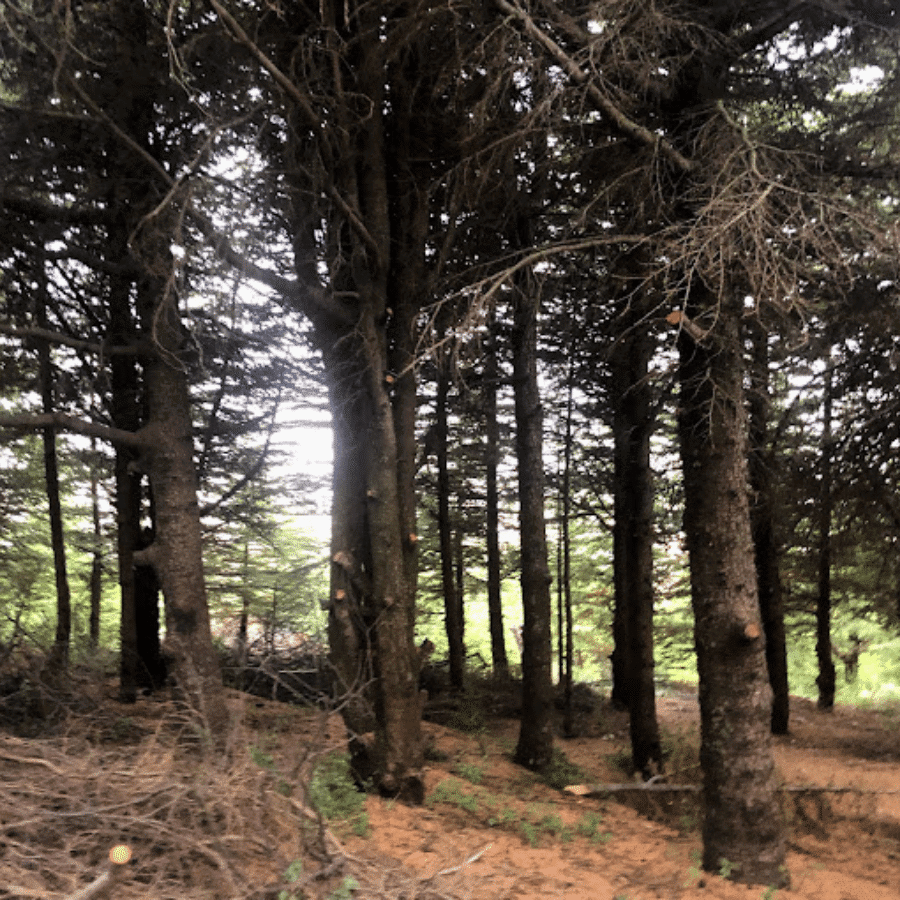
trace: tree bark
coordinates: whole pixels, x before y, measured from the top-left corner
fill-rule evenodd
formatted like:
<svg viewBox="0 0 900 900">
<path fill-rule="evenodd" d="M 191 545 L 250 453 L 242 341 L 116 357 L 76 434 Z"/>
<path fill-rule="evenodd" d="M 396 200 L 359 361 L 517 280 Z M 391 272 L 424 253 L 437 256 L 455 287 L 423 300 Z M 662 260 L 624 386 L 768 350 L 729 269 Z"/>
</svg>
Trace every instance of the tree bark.
<svg viewBox="0 0 900 900">
<path fill-rule="evenodd" d="M 826 371 L 824 385 L 819 512 L 819 541 L 816 621 L 816 653 L 819 672 L 816 681 L 818 692 L 817 704 L 820 709 L 831 711 L 834 707 L 836 688 L 836 670 L 832 654 L 831 621 L 831 532 L 833 509 L 832 486 L 832 464 L 833 376 L 829 367 Z"/>
<path fill-rule="evenodd" d="M 653 484 L 650 460 L 650 439 L 655 425 L 648 373 L 654 343 L 632 298 L 625 300 L 619 319 L 619 336 L 611 352 L 614 448 L 614 572 L 616 617 L 619 621 L 616 652 L 624 650 L 618 698 L 629 708 L 633 767 L 646 778 L 662 770 L 663 762 L 655 700 L 653 625 L 654 601 L 653 578 Z"/>
<path fill-rule="evenodd" d="M 570 341 L 567 368 L 567 378 L 562 478 L 560 485 L 561 496 L 560 515 L 559 605 L 560 609 L 558 630 L 559 634 L 560 680 L 563 686 L 563 733 L 567 738 L 575 735 L 573 700 L 573 667 L 574 643 L 571 575 L 571 541 L 570 530 L 571 508 L 571 480 L 573 437 L 574 377 L 574 349 Z"/>
<path fill-rule="evenodd" d="M 465 654 L 463 609 L 458 595 L 454 567 L 454 551 L 452 525 L 450 511 L 449 436 L 447 401 L 449 389 L 449 374 L 446 370 L 446 364 L 442 361 L 439 365 L 436 400 L 435 424 L 436 428 L 437 462 L 438 525 L 442 581 L 445 615 L 445 629 L 448 641 L 449 673 L 451 688 L 462 691 L 464 685 Z"/>
<path fill-rule="evenodd" d="M 553 756 L 552 708 L 551 595 L 544 512 L 543 420 L 537 374 L 537 339 L 539 299 L 537 287 L 526 278 L 516 283 L 514 301 L 514 324 L 512 336 L 519 496 L 519 519 L 521 554 L 521 587 L 524 619 L 522 633 L 522 717 L 515 759 L 518 764 L 539 771 L 549 766 Z"/>
<path fill-rule="evenodd" d="M 687 311 L 693 320 L 716 322 L 714 329 L 698 343 L 683 329 L 679 335 L 681 403 L 679 425 L 685 492 L 684 528 L 690 555 L 691 586 L 700 687 L 701 757 L 704 780 L 703 868 L 716 872 L 725 860 L 731 866 L 731 878 L 744 883 L 784 886 L 790 881 L 785 866 L 785 840 L 770 745 L 771 691 L 767 677 L 748 502 L 747 427 L 743 391 L 743 355 L 739 329 L 742 311 L 740 300 L 712 297 L 703 286 L 695 286 Z"/>
<path fill-rule="evenodd" d="M 322 353 L 334 426 L 331 596 L 329 606 L 330 659 L 347 694 L 341 705 L 358 774 L 371 775 L 382 792 L 414 803 L 424 800 L 421 701 L 418 689 L 419 658 L 414 645 L 416 544 L 414 497 L 415 439 L 415 383 L 411 365 L 415 323 L 423 292 L 424 240 L 427 223 L 427 195 L 415 182 L 408 137 L 414 125 L 416 79 L 400 65 L 392 70 L 390 111 L 386 97 L 386 61 L 378 11 L 362 6 L 352 21 L 352 49 L 344 54 L 345 66 L 333 71 L 334 128 L 309 132 L 307 111 L 288 102 L 287 117 L 294 125 L 287 153 L 287 172 L 297 203 L 293 209 L 295 252 L 300 282 L 319 277 L 309 263 L 312 240 L 305 199 L 310 151 L 329 155 L 339 146 L 339 158 L 325 177 L 332 182 L 327 194 L 335 201 L 326 211 L 331 286 L 355 297 L 346 316 L 299 303 L 314 325 L 314 341 Z M 339 43 L 349 36 L 341 7 L 326 2 L 320 9 L 328 39 Z M 364 100 L 368 113 L 359 118 L 356 104 Z M 416 53 L 410 51 L 405 64 L 415 69 Z M 287 71 L 295 63 L 290 57 L 281 61 Z M 293 43 L 281 49 L 290 55 L 297 49 Z M 310 191 L 321 193 L 319 182 Z"/>
<path fill-rule="evenodd" d="M 752 494 L 751 520 L 761 613 L 766 639 L 766 657 L 769 680 L 773 693 L 771 728 L 773 734 L 784 735 L 789 731 L 789 691 L 783 597 L 781 587 L 778 545 L 776 535 L 774 480 L 776 463 L 774 451 L 768 446 L 768 428 L 770 412 L 768 334 L 759 322 L 750 325 L 751 356 L 750 391 L 748 399 L 750 444 L 749 469 Z"/>
<path fill-rule="evenodd" d="M 46 491 L 56 590 L 56 625 L 53 645 L 47 658 L 45 672 L 50 679 L 58 679 L 68 667 L 71 632 L 71 597 L 67 573 L 65 541 L 61 502 L 55 428 L 42 428 L 43 451 Z M 41 341 L 38 348 L 40 388 L 43 412 L 50 415 L 54 412 L 53 370 L 49 342 Z M 38 275 L 37 322 L 39 328 L 47 328 L 46 309 L 46 276 L 42 268 Z M 38 264 L 43 268 L 43 257 L 39 252 Z"/>
<path fill-rule="evenodd" d="M 488 340 L 483 387 L 485 429 L 486 539 L 487 584 L 492 666 L 495 677 L 505 680 L 509 678 L 509 667 L 505 642 L 501 586 L 501 564 L 499 534 L 499 505 L 498 474 L 500 434 L 497 413 L 497 390 L 499 374 L 497 359 L 496 329 L 491 326 Z"/>
</svg>

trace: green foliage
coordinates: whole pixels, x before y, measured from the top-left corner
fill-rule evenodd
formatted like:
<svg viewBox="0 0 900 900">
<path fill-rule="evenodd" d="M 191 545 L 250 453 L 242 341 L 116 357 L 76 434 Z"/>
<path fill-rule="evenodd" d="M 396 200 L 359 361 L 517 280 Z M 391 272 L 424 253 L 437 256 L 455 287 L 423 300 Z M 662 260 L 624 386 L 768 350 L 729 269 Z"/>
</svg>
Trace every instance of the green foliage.
<svg viewBox="0 0 900 900">
<path fill-rule="evenodd" d="M 459 763 L 454 766 L 454 771 L 466 780 L 476 785 L 480 784 L 483 779 L 484 774 L 482 769 L 476 765 L 465 763 Z"/>
<path fill-rule="evenodd" d="M 283 882 L 289 884 L 293 884 L 297 882 L 303 873 L 303 863 L 301 859 L 295 859 L 288 867 L 285 871 L 282 877 Z M 283 889 L 278 892 L 278 900 L 302 900 L 303 894 Z"/>
<path fill-rule="evenodd" d="M 425 801 L 430 807 L 436 803 L 446 803 L 473 813 L 478 812 L 478 801 L 476 797 L 463 791 L 459 783 L 452 779 L 443 779 L 435 788 Z"/>
<path fill-rule="evenodd" d="M 582 783 L 586 781 L 588 777 L 584 770 L 569 760 L 561 749 L 554 747 L 551 760 L 549 766 L 541 772 L 541 779 L 549 786 L 557 790 L 561 790 L 570 785 Z"/>
<path fill-rule="evenodd" d="M 359 882 L 351 876 L 345 876 L 340 886 L 330 893 L 328 900 L 348 900 L 359 887 Z"/>
<path fill-rule="evenodd" d="M 586 838 L 592 843 L 606 843 L 611 837 L 611 832 L 600 832 L 600 826 L 603 820 L 602 815 L 596 812 L 591 812 L 586 814 L 575 826 L 575 830 L 577 834 Z"/>
<path fill-rule="evenodd" d="M 724 857 L 719 860 L 719 873 L 722 878 L 727 879 L 729 878 L 734 869 L 734 864 Z"/>
<path fill-rule="evenodd" d="M 368 815 L 365 811 L 365 796 L 357 789 L 353 779 L 348 755 L 335 753 L 323 757 L 315 767 L 308 788 L 308 799 L 311 805 L 325 821 L 345 823 L 359 836 L 368 835 L 369 825 Z"/>
</svg>

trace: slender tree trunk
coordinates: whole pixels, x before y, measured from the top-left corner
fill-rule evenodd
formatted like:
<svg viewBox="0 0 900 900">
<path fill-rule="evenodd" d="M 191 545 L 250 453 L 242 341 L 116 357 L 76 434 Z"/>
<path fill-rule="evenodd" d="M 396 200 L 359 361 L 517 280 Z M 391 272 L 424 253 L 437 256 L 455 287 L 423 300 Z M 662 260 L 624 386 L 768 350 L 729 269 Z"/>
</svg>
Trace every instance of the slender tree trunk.
<svg viewBox="0 0 900 900">
<path fill-rule="evenodd" d="M 71 629 L 71 599 L 67 573 L 64 530 L 61 503 L 55 429 L 47 428 L 42 431 L 45 478 L 52 551 L 53 555 L 56 592 L 56 625 L 54 643 L 46 661 L 46 673 L 51 679 L 58 678 L 67 669 L 69 656 Z M 49 343 L 42 341 L 38 347 L 40 387 L 43 413 L 54 413 L 53 369 Z M 37 325 L 41 328 L 47 329 L 45 276 L 43 270 L 39 276 Z"/>
<path fill-rule="evenodd" d="M 743 391 L 743 355 L 739 329 L 743 306 L 738 299 L 712 297 L 698 285 L 686 312 L 696 321 L 715 323 L 713 331 L 697 344 L 684 328 L 679 335 L 681 397 L 679 422 L 685 493 L 684 528 L 690 555 L 691 583 L 700 688 L 701 732 L 701 761 L 704 779 L 703 868 L 716 872 L 726 860 L 731 878 L 744 883 L 783 886 L 790 881 L 785 866 L 785 839 L 770 744 L 771 690 L 767 677 L 748 504 L 747 427 Z"/>
<path fill-rule="evenodd" d="M 618 629 L 616 653 L 622 652 L 619 698 L 629 709 L 633 767 L 646 778 L 662 770 L 663 762 L 655 700 L 653 624 L 654 606 L 653 573 L 653 483 L 650 459 L 650 440 L 654 425 L 649 377 L 649 365 L 653 350 L 653 340 L 642 321 L 633 297 L 629 297 L 620 316 L 619 336 L 611 354 L 614 436 L 614 576 Z M 622 292 L 628 297 L 630 284 Z"/>
<path fill-rule="evenodd" d="M 561 614 L 559 628 L 560 635 L 561 681 L 563 688 L 563 734 L 569 738 L 575 735 L 573 700 L 573 621 L 571 579 L 571 550 L 570 529 L 571 507 L 571 475 L 573 432 L 574 352 L 570 341 L 567 371 L 567 385 L 565 429 L 561 486 L 562 499 L 560 521 L 560 559 Z"/>
<path fill-rule="evenodd" d="M 449 434 L 447 405 L 450 380 L 445 364 L 441 364 L 438 373 L 435 420 L 437 451 L 437 466 L 438 522 L 441 568 L 445 615 L 445 629 L 448 641 L 450 685 L 456 690 L 462 690 L 464 685 L 465 648 L 464 643 L 464 623 L 461 604 L 458 596 L 454 568 L 454 552 L 452 526 L 450 511 L 450 484 L 448 452 Z"/>
<path fill-rule="evenodd" d="M 488 339 L 483 388 L 485 426 L 486 537 L 487 584 L 492 666 L 495 677 L 505 680 L 509 678 L 509 666 L 505 643 L 501 583 L 501 565 L 499 535 L 499 506 L 498 473 L 500 435 L 497 413 L 497 402 L 498 370 L 495 328 L 491 327 Z"/>
<path fill-rule="evenodd" d="M 539 297 L 536 286 L 526 279 L 516 287 L 514 304 L 513 353 L 517 457 L 518 461 L 519 519 L 521 550 L 521 584 L 524 620 L 523 626 L 522 683 L 523 697 L 521 726 L 515 757 L 516 762 L 539 772 L 550 764 L 553 752 L 552 719 L 553 696 L 552 677 L 550 577 L 545 529 L 542 413 L 537 374 L 537 338 Z"/>
<path fill-rule="evenodd" d="M 819 672 L 816 681 L 818 689 L 817 707 L 824 710 L 833 710 L 836 690 L 836 671 L 832 655 L 831 620 L 831 531 L 833 510 L 832 487 L 832 462 L 833 376 L 830 368 L 826 371 L 824 390 L 819 515 L 819 534 L 816 651 Z"/>
<path fill-rule="evenodd" d="M 768 425 L 770 413 L 768 335 L 760 323 L 754 323 L 750 328 L 751 351 L 750 392 L 748 399 L 750 443 L 749 469 L 753 501 L 751 519 L 761 613 L 766 639 L 766 657 L 769 680 L 773 693 L 771 728 L 773 734 L 787 734 L 789 727 L 789 693 L 784 613 L 775 525 L 774 469 L 776 456 L 768 446 Z"/>
<path fill-rule="evenodd" d="M 96 439 L 92 439 L 90 455 L 90 489 L 92 518 L 93 544 L 91 556 L 91 570 L 89 584 L 90 605 L 89 610 L 89 646 L 92 651 L 96 651 L 99 645 L 102 596 L 103 557 L 102 553 L 103 541 L 99 500 L 99 457 Z"/>
</svg>

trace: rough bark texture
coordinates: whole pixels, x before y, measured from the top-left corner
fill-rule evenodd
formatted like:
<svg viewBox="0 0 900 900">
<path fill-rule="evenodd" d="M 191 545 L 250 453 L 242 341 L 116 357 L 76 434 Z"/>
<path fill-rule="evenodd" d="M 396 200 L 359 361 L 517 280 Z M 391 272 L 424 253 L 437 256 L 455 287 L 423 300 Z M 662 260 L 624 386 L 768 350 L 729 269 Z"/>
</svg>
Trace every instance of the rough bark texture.
<svg viewBox="0 0 900 900">
<path fill-rule="evenodd" d="M 147 425 L 140 431 L 148 447 L 141 462 L 149 472 L 154 499 L 156 531 L 153 542 L 136 562 L 153 564 L 166 601 L 166 627 L 165 652 L 184 700 L 216 741 L 222 740 L 229 720 L 219 664 L 212 642 L 205 583 L 190 400 L 183 354 L 183 333 L 173 294 L 166 294 L 159 279 L 151 275 L 139 284 L 138 301 L 142 322 L 152 335 L 155 351 L 146 362 L 145 377 L 149 413 Z M 169 252 L 167 246 L 158 248 L 160 254 Z"/>
<path fill-rule="evenodd" d="M 427 228 L 427 195 L 417 183 L 410 145 L 414 125 L 417 54 L 411 51 L 388 73 L 378 11 L 362 6 L 348 24 L 343 6 L 325 2 L 319 9 L 326 40 L 343 62 L 320 87 L 330 92 L 335 116 L 326 127 L 309 129 L 308 112 L 286 97 L 285 113 L 292 126 L 285 162 L 295 202 L 292 212 L 297 270 L 301 282 L 311 284 L 318 280 L 307 197 L 322 193 L 322 182 L 308 182 L 310 155 L 334 160 L 326 174 L 333 203 L 323 207 L 330 287 L 354 297 L 340 312 L 296 301 L 313 323 L 315 341 L 323 358 L 334 428 L 331 596 L 329 606 L 330 658 L 346 696 L 340 701 L 358 774 L 373 777 L 382 792 L 417 803 L 423 800 L 421 706 L 418 684 L 419 659 L 414 644 L 417 535 L 415 531 L 415 381 L 412 368 L 415 323 L 423 293 L 424 239 Z M 288 40 L 274 50 L 283 70 L 290 71 L 306 62 L 294 57 L 298 44 Z M 278 22 L 279 30 L 290 20 L 305 28 L 302 15 Z"/>
<path fill-rule="evenodd" d="M 766 670 L 748 502 L 747 427 L 743 393 L 743 358 L 739 330 L 741 302 L 712 298 L 696 287 L 690 312 L 695 321 L 706 313 L 716 328 L 699 344 L 683 332 L 679 337 L 681 400 L 679 423 L 685 490 L 684 528 L 689 549 L 701 707 L 701 761 L 704 779 L 703 867 L 714 872 L 727 860 L 732 879 L 746 883 L 783 886 L 790 881 L 784 865 L 786 848 L 770 743 L 771 692 Z"/>
<path fill-rule="evenodd" d="M 750 442 L 749 470 L 753 501 L 751 509 L 751 518 L 761 615 L 766 638 L 766 657 L 769 680 L 773 693 L 771 728 L 773 734 L 784 735 L 789 731 L 789 693 L 784 608 L 780 577 L 779 550 L 776 535 L 776 520 L 774 483 L 776 459 L 768 443 L 768 429 L 770 413 L 768 335 L 760 325 L 756 324 L 750 328 L 751 348 L 750 391 L 748 399 Z"/>
<path fill-rule="evenodd" d="M 515 758 L 517 763 L 536 770 L 545 769 L 551 761 L 553 750 L 552 721 L 551 606 L 550 583 L 544 513 L 544 486 L 542 412 L 537 376 L 537 325 L 539 298 L 535 285 L 526 283 L 517 290 L 514 305 L 513 351 L 515 408 L 519 495 L 519 519 L 521 550 L 521 586 L 524 618 L 522 633 L 522 718 Z"/>
<path fill-rule="evenodd" d="M 653 626 L 653 483 L 650 462 L 650 439 L 653 429 L 653 415 L 649 381 L 649 365 L 654 343 L 636 312 L 629 306 L 620 317 L 620 336 L 611 353 L 614 445 L 614 572 L 616 616 L 620 620 L 616 650 L 621 653 L 618 641 L 624 641 L 622 689 L 617 698 L 629 708 L 633 767 L 646 778 L 662 769 L 663 762 L 655 700 Z"/>
</svg>

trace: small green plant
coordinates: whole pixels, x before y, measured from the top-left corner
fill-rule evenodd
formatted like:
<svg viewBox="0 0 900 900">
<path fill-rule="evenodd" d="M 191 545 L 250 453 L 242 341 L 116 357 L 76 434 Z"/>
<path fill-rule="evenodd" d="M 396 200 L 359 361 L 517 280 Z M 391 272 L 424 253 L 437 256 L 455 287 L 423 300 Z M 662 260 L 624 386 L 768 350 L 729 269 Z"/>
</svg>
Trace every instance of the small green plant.
<svg viewBox="0 0 900 900">
<path fill-rule="evenodd" d="M 254 763 L 261 768 L 271 771 L 276 767 L 272 755 L 254 745 L 249 748 L 250 756 Z"/>
<path fill-rule="evenodd" d="M 599 828 L 602 821 L 602 816 L 598 813 L 592 812 L 586 814 L 575 826 L 576 833 L 588 839 L 593 843 L 606 843 L 611 837 L 611 832 L 601 832 Z"/>
<path fill-rule="evenodd" d="M 687 878 L 683 884 L 683 888 L 689 888 L 698 884 L 702 876 L 701 859 L 701 854 L 697 849 L 691 852 L 692 865 L 688 868 Z"/>
<path fill-rule="evenodd" d="M 734 864 L 724 857 L 719 860 L 719 873 L 722 878 L 728 879 L 734 870 Z"/>
<path fill-rule="evenodd" d="M 509 825 L 514 822 L 518 821 L 519 815 L 516 810 L 509 807 L 504 807 L 499 814 L 488 819 L 488 824 L 492 827 L 504 827 Z"/>
<path fill-rule="evenodd" d="M 762 895 L 761 900 L 775 900 L 777 889 L 774 885 L 770 885 L 763 891 Z"/>
<path fill-rule="evenodd" d="M 316 766 L 313 772 L 308 789 L 308 798 L 311 805 L 322 818 L 330 822 L 346 822 L 356 835 L 367 836 L 370 824 L 364 808 L 366 798 L 356 787 L 352 775 L 348 756 L 344 754 L 330 754 L 322 759 Z"/>
<path fill-rule="evenodd" d="M 438 784 L 426 800 L 429 807 L 435 803 L 445 803 L 456 806 L 469 812 L 474 813 L 478 811 L 478 801 L 476 797 L 463 791 L 459 784 L 455 780 L 445 779 Z"/>
<path fill-rule="evenodd" d="M 303 872 L 303 862 L 299 859 L 295 859 L 287 868 L 282 877 L 283 882 L 289 884 L 293 884 L 298 881 Z M 278 894 L 278 900 L 302 900 L 302 895 L 290 890 L 281 889 Z"/>
<path fill-rule="evenodd" d="M 479 767 L 475 765 L 466 763 L 459 763 L 454 767 L 454 771 L 466 780 L 476 785 L 480 784 L 483 778 L 483 770 Z"/>
<path fill-rule="evenodd" d="M 524 837 L 531 847 L 536 847 L 538 844 L 538 831 L 536 826 L 530 822 L 523 822 L 521 825 L 521 830 Z"/>
<path fill-rule="evenodd" d="M 359 888 L 359 884 L 357 880 L 351 876 L 345 876 L 340 886 L 329 895 L 328 900 L 349 900 L 353 893 Z"/>
<path fill-rule="evenodd" d="M 550 764 L 541 774 L 542 781 L 555 790 L 561 790 L 569 785 L 584 783 L 588 778 L 587 774 L 578 766 L 570 761 L 560 749 L 554 748 Z"/>
</svg>

